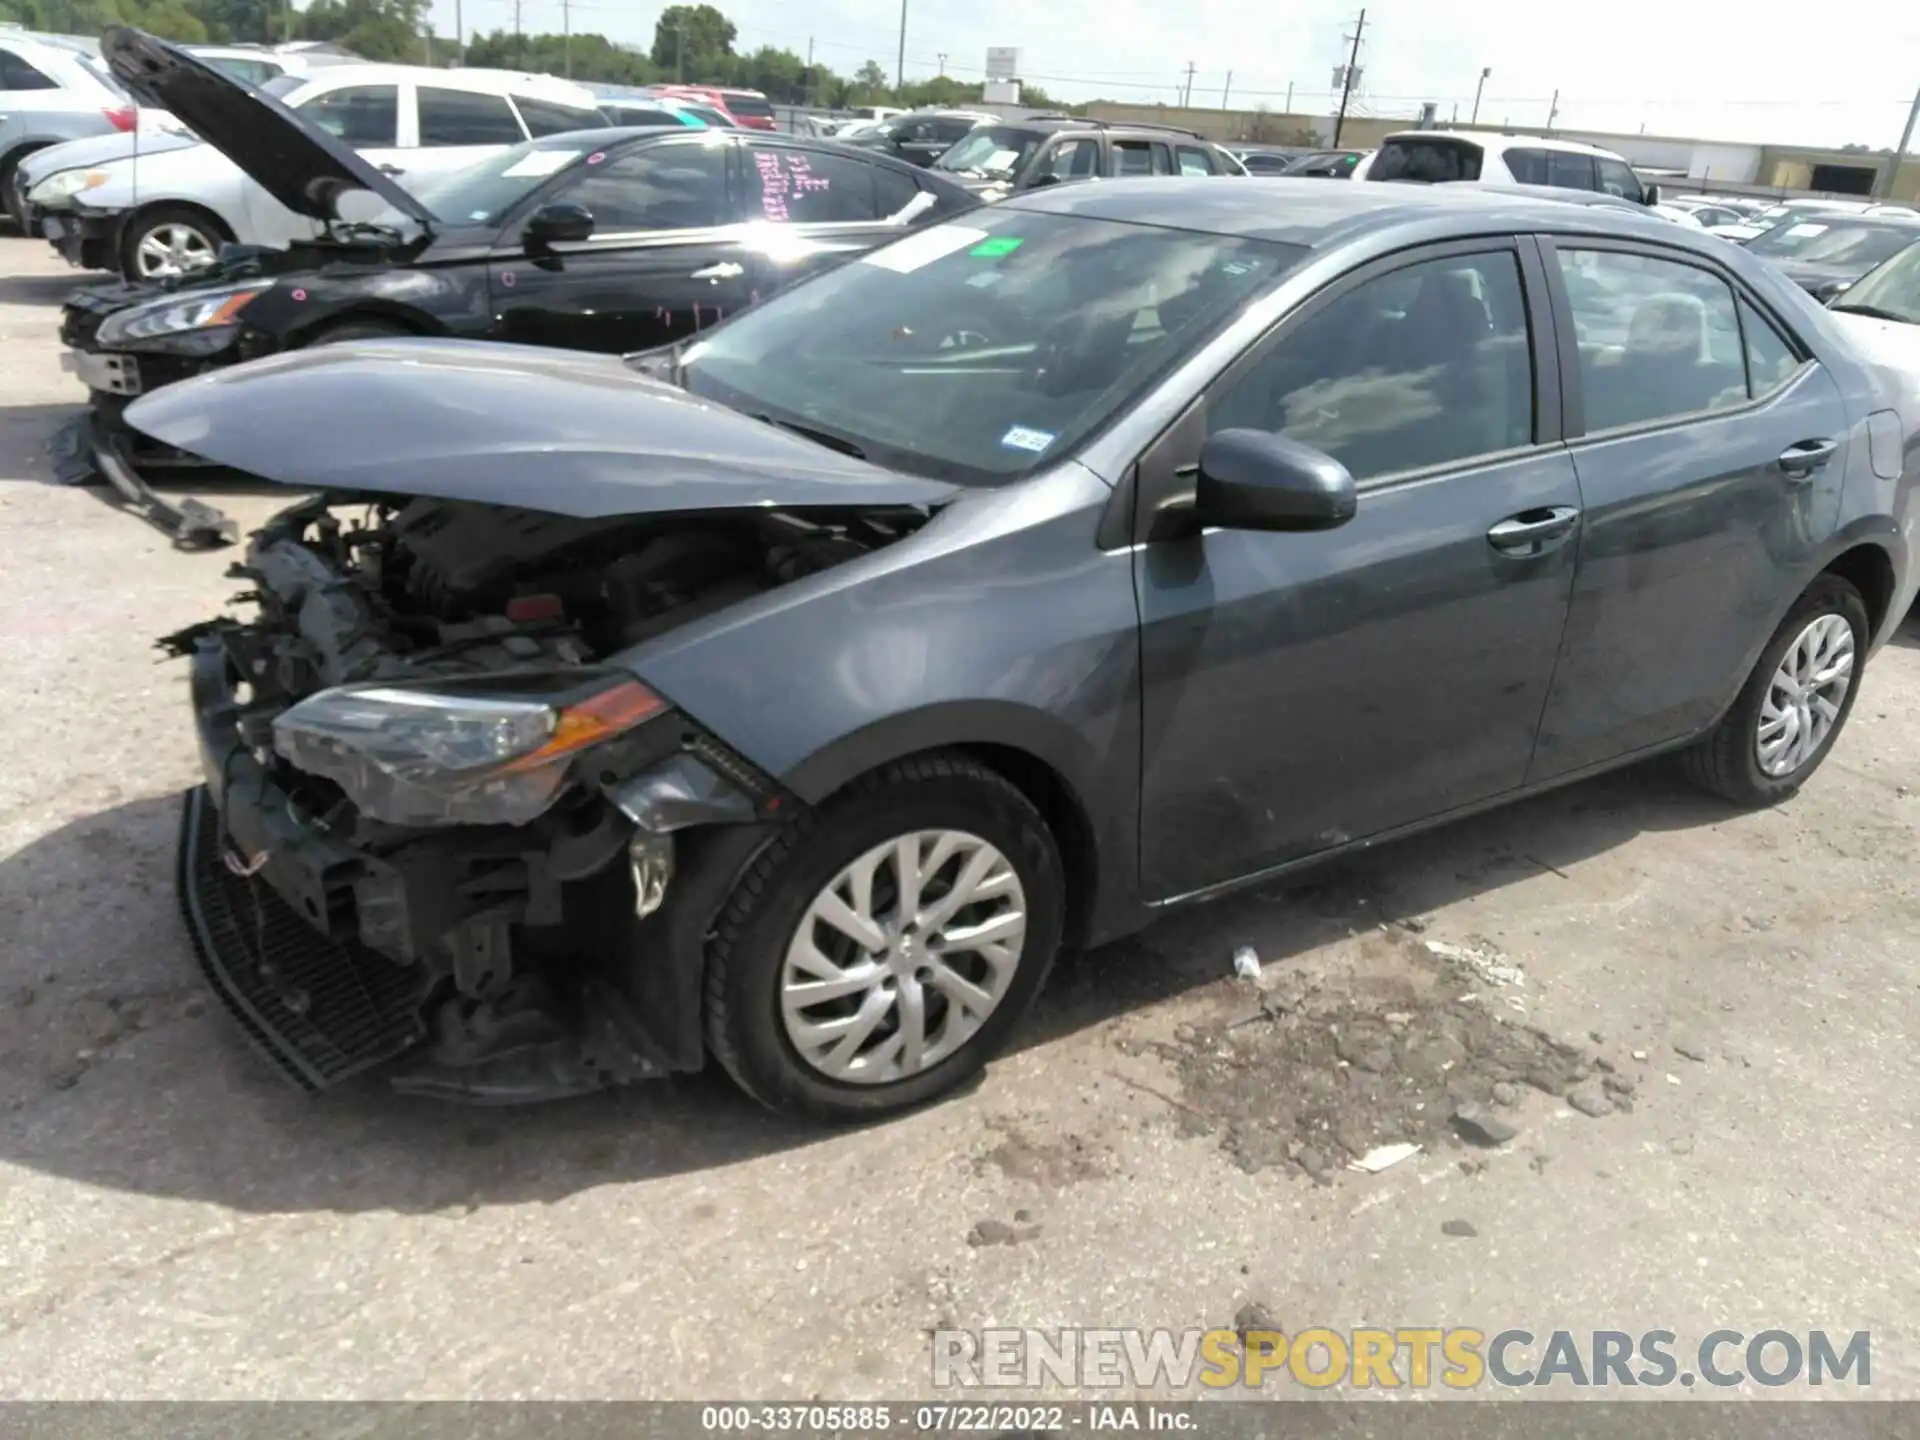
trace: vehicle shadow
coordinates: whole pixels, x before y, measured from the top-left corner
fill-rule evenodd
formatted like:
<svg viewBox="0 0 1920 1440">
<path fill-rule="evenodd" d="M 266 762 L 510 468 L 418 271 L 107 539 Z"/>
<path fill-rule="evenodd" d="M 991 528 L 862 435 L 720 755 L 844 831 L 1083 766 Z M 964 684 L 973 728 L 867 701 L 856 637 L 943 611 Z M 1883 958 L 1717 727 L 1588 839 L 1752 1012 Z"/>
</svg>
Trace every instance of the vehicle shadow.
<svg viewBox="0 0 1920 1440">
<path fill-rule="evenodd" d="M 409 1213 L 563 1198 L 590 1188 L 702 1170 L 828 1141 L 832 1134 L 772 1117 L 741 1096 L 717 1072 L 528 1109 L 474 1110 L 397 1097 L 373 1080 L 311 1099 L 292 1092 L 246 1045 L 202 983 L 183 934 L 172 883 L 179 797 L 144 798 L 64 824 L 0 862 L 0 925 L 14 940 L 0 957 L 0 1095 L 0 1162 L 94 1185 L 261 1212 L 394 1210 Z M 1252 944 L 1270 965 L 1359 928 L 1445 905 L 1614 847 L 1643 832 L 1709 823 L 1727 812 L 1654 767 L 1603 778 L 1334 865 L 1295 881 L 1172 916 L 1134 939 L 1064 961 L 1014 1044 L 1026 1050 L 1223 978 L 1235 944 Z"/>
<path fill-rule="evenodd" d="M 43 305 L 53 307 L 62 305 L 75 290 L 89 284 L 99 283 L 103 276 L 86 272 L 73 272 L 59 275 L 0 275 L 0 304 Z"/>
</svg>

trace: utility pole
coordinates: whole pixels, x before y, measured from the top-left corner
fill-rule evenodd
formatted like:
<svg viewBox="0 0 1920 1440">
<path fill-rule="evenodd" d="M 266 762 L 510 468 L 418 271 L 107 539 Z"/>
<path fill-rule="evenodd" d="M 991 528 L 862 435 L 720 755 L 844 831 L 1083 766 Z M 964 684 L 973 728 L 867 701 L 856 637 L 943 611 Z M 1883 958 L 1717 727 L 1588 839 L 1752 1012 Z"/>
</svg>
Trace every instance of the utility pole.
<svg viewBox="0 0 1920 1440">
<path fill-rule="evenodd" d="M 285 0 L 284 17 L 284 38 L 287 43 L 291 43 L 294 38 L 294 12 L 292 0 Z"/>
<path fill-rule="evenodd" d="M 462 14 L 462 0 L 455 0 L 455 65 L 464 67 L 464 28 Z"/>
<path fill-rule="evenodd" d="M 1289 82 L 1284 113 L 1288 114 L 1292 114 L 1292 103 L 1294 88 L 1293 82 Z"/>
<path fill-rule="evenodd" d="M 524 34 L 522 27 L 522 0 L 513 0 L 514 10 L 514 25 L 516 64 L 524 68 L 525 54 Z"/>
<path fill-rule="evenodd" d="M 904 90 L 904 55 L 908 14 L 908 0 L 902 0 L 897 60 L 896 65 L 896 98 L 902 98 Z"/>
<path fill-rule="evenodd" d="M 570 0 L 561 0 L 563 19 L 563 70 L 564 78 L 571 79 Z"/>
<path fill-rule="evenodd" d="M 1187 108 L 1190 104 L 1192 84 L 1196 68 L 1195 62 L 1188 62 L 1186 77 L 1182 91 L 1182 108 Z"/>
<path fill-rule="evenodd" d="M 1334 147 L 1339 147 L 1353 86 L 1359 48 L 1365 25 L 1366 11 L 1362 8 L 1352 37 L 1349 60 L 1344 72 L 1341 98 L 1333 132 L 1332 143 Z"/>
<path fill-rule="evenodd" d="M 945 64 L 947 56 L 947 52 L 937 52 L 938 64 L 937 74 L 943 78 L 945 74 Z"/>
<path fill-rule="evenodd" d="M 1230 92 L 1232 77 L 1232 71 L 1227 72 L 1226 81 L 1223 87 L 1221 107 L 1224 111 L 1228 106 L 1228 99 Z"/>
<path fill-rule="evenodd" d="M 1906 121 L 1900 140 L 1892 156 L 1886 173 L 1885 186 L 1881 198 L 1894 200 L 1894 188 L 1900 173 L 1903 160 L 1917 125 L 1920 121 L 1920 92 L 1916 92 L 1915 98 Z"/>
<path fill-rule="evenodd" d="M 1477 85 L 1470 120 L 1470 125 L 1477 125 L 1477 119 L 1485 84 L 1491 73 L 1490 67 L 1483 67 Z"/>
<path fill-rule="evenodd" d="M 678 83 L 685 83 L 685 27 L 683 22 L 676 22 L 675 28 L 676 42 L 676 79 Z M 516 0 L 516 7 L 520 1 Z"/>
<path fill-rule="evenodd" d="M 1550 105 L 1550 111 L 1546 127 L 1547 134 L 1551 136 L 1558 111 L 1558 91 L 1556 87 Z"/>
</svg>

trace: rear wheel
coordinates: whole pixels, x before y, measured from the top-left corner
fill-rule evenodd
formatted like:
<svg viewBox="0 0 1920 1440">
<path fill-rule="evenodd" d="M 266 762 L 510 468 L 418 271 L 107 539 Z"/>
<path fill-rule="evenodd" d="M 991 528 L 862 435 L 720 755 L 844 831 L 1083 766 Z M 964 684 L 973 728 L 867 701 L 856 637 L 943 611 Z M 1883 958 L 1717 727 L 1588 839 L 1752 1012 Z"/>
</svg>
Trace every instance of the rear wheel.
<svg viewBox="0 0 1920 1440">
<path fill-rule="evenodd" d="M 1817 580 L 1793 607 L 1762 654 L 1736 702 L 1716 728 L 1681 757 L 1693 782 L 1740 805 L 1763 806 L 1789 797 L 1814 773 L 1831 749 L 1852 710 L 1869 639 L 1868 613 L 1859 592 L 1847 581 L 1828 575 Z"/>
<path fill-rule="evenodd" d="M 709 1048 L 746 1091 L 773 1109 L 832 1122 L 874 1118 L 924 1103 L 963 1084 L 997 1052 L 1041 986 L 1059 943 L 1064 909 L 1063 870 L 1053 837 L 1033 805 L 1001 776 L 961 756 L 932 756 L 890 765 L 782 835 L 742 878 L 719 919 L 708 959 L 706 1019 Z"/>
<path fill-rule="evenodd" d="M 212 265 L 222 244 L 231 238 L 215 218 L 190 206 L 162 204 L 135 213 L 126 224 L 119 239 L 119 256 L 123 277 L 132 282 L 152 282 L 193 273 Z"/>
</svg>

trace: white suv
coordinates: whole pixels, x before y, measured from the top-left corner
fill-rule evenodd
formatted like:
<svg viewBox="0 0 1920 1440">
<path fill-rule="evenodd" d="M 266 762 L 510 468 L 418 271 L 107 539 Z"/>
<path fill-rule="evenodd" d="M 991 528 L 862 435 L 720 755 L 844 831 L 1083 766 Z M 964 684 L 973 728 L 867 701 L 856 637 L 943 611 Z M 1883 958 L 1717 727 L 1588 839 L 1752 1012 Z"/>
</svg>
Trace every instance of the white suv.
<svg viewBox="0 0 1920 1440">
<path fill-rule="evenodd" d="M 1356 180 L 1542 185 L 1608 194 L 1648 207 L 1658 203 L 1658 187 L 1642 182 L 1625 159 L 1613 152 L 1582 143 L 1537 137 L 1469 132 L 1420 130 L 1387 135 Z"/>
<path fill-rule="evenodd" d="M 74 139 L 129 130 L 136 122 L 136 109 L 99 60 L 97 42 L 81 37 L 38 34 L 13 25 L 0 24 L 0 200 L 17 224 L 22 217 L 14 181 L 16 168 L 33 152 Z"/>
<path fill-rule="evenodd" d="M 592 94 L 580 86 L 550 77 L 478 69 L 438 70 L 394 65 L 342 64 L 273 78 L 259 88 L 360 153 L 409 191 L 529 138 L 605 126 Z M 71 218 L 49 217 L 42 230 L 69 261 L 84 268 L 117 268 L 129 279 L 150 282 L 209 265 L 224 241 L 283 247 L 319 234 L 319 224 L 286 208 L 216 148 L 196 145 L 92 166 L 72 198 Z"/>
</svg>

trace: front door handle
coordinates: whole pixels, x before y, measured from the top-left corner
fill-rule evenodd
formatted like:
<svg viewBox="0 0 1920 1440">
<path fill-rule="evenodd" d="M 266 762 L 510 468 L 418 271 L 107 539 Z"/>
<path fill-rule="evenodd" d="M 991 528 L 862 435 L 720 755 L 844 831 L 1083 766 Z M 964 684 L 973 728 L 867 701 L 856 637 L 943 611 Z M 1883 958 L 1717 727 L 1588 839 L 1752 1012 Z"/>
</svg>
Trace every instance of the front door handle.
<svg viewBox="0 0 1920 1440">
<path fill-rule="evenodd" d="M 1494 548 L 1504 553 L 1524 557 L 1540 556 L 1556 547 L 1572 533 L 1581 514 L 1577 508 L 1560 506 L 1529 509 L 1495 524 L 1487 532 L 1487 539 Z"/>
<path fill-rule="evenodd" d="M 736 278 L 744 274 L 744 267 L 734 262 L 718 262 L 692 272 L 689 278 L 710 280 L 717 283 L 719 280 Z"/>
<path fill-rule="evenodd" d="M 381 164 L 378 168 L 381 173 L 391 177 L 395 177 L 405 174 L 404 168 L 391 164 Z"/>
<path fill-rule="evenodd" d="M 1838 442 L 1832 439 L 1803 440 L 1791 446 L 1779 456 L 1778 465 L 1789 480 L 1802 482 L 1810 478 L 1830 461 L 1838 449 Z"/>
</svg>

